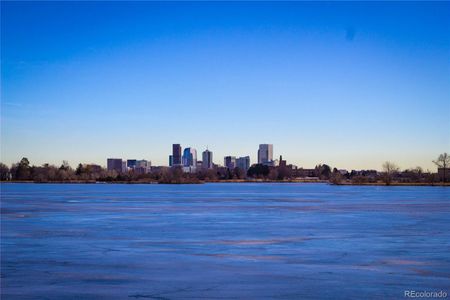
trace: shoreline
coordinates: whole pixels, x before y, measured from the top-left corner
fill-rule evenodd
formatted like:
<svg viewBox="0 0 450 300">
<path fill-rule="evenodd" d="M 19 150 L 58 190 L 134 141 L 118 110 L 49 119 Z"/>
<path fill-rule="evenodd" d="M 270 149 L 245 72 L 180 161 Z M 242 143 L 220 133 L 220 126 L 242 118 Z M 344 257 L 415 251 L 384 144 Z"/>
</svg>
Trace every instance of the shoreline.
<svg viewBox="0 0 450 300">
<path fill-rule="evenodd" d="M 280 183 L 284 184 L 295 183 L 305 183 L 326 184 L 338 186 L 429 186 L 450 187 L 450 182 L 429 183 L 419 182 L 406 183 L 400 182 L 393 182 L 388 185 L 382 182 L 362 183 L 342 182 L 337 184 L 324 180 L 297 179 L 289 180 L 252 180 L 244 179 L 240 180 L 236 179 L 237 180 L 227 180 L 205 181 L 170 182 L 146 181 L 112 181 L 108 182 L 104 181 L 49 181 L 45 182 L 27 181 L 0 181 L 1 184 L 77 184 L 159 184 L 168 185 L 191 184 L 223 183 L 225 184 L 230 183 Z"/>
</svg>

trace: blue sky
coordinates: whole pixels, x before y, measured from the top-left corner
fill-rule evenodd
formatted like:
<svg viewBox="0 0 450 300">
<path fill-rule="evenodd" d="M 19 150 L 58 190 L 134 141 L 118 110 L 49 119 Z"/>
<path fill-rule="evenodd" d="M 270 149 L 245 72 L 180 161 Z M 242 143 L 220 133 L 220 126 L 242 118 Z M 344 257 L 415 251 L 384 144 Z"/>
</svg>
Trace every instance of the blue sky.
<svg viewBox="0 0 450 300">
<path fill-rule="evenodd" d="M 25 156 L 34 164 L 51 163 L 60 164 L 64 158 L 74 165 L 80 162 L 106 164 L 106 157 L 149 158 L 154 165 L 167 165 L 172 143 L 195 147 L 199 153 L 207 147 L 214 152 L 214 162 L 222 164 L 224 155 L 249 156 L 255 162 L 258 143 L 274 143 L 274 153 L 299 166 L 310 167 L 322 162 L 346 169 L 380 168 L 385 160 L 395 161 L 402 168 L 418 166 L 435 169 L 431 161 L 444 151 L 450 152 L 450 2 L 442 2 L 197 2 L 1 2 L 1 161 L 10 164 Z"/>
</svg>

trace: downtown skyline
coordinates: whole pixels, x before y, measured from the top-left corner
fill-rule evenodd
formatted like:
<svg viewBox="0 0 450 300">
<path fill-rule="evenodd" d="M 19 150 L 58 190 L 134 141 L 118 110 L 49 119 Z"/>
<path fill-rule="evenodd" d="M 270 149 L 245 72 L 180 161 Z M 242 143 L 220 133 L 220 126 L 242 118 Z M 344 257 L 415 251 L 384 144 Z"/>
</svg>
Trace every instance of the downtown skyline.
<svg viewBox="0 0 450 300">
<path fill-rule="evenodd" d="M 65 159 L 73 166 L 80 162 L 105 165 L 105 157 L 147 158 L 155 165 L 167 165 L 167 154 L 173 141 L 199 149 L 212 149 L 217 164 L 227 155 L 249 156 L 252 163 L 257 161 L 255 146 L 264 141 L 276 145 L 274 157 L 280 155 L 294 165 L 308 167 L 323 163 L 346 169 L 380 169 L 384 161 L 393 161 L 403 169 L 418 166 L 434 171 L 432 160 L 437 154 L 450 150 L 450 3 L 302 3 L 170 3 L 138 2 L 128 3 L 1 2 L 1 45 L 1 161 L 9 165 L 27 157 L 37 164 L 50 163 L 58 165 Z"/>
</svg>

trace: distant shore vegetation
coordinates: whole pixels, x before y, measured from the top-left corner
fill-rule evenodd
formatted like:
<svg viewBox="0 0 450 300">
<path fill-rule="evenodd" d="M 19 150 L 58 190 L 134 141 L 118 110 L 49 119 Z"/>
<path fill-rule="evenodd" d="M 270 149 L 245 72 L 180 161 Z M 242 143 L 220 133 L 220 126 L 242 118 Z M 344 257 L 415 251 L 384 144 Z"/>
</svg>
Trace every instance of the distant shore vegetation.
<svg viewBox="0 0 450 300">
<path fill-rule="evenodd" d="M 179 167 L 153 167 L 146 173 L 129 170 L 125 172 L 118 172 L 93 164 L 80 164 L 74 169 L 65 161 L 59 166 L 44 164 L 40 166 L 32 165 L 26 157 L 9 167 L 5 164 L 0 163 L 0 181 L 5 182 L 66 183 L 146 183 L 177 184 L 215 182 L 326 182 L 337 185 L 445 185 L 450 186 L 450 174 L 449 170 L 450 158 L 447 153 L 442 153 L 434 162 L 437 167 L 437 172 L 425 171 L 420 167 L 411 168 L 401 171 L 396 164 L 391 162 L 385 162 L 382 167 L 382 171 L 372 170 L 341 170 L 333 168 L 326 164 L 319 164 L 313 169 L 295 168 L 291 165 L 275 166 L 268 166 L 260 164 L 254 164 L 247 171 L 239 168 L 230 169 L 223 167 L 217 167 L 210 169 L 199 169 L 193 173 L 185 172 Z"/>
</svg>

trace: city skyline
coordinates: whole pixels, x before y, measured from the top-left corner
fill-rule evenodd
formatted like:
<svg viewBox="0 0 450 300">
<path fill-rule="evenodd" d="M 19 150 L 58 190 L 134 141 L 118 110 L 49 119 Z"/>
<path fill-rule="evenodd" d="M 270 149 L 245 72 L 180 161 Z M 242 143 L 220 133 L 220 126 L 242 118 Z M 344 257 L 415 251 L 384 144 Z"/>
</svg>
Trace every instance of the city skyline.
<svg viewBox="0 0 450 300">
<path fill-rule="evenodd" d="M 1 13 L 1 161 L 9 165 L 27 157 L 36 164 L 50 163 L 58 165 L 65 159 L 73 166 L 80 162 L 104 165 L 106 157 L 147 158 L 155 165 L 168 165 L 167 158 L 172 141 L 198 149 L 198 154 L 209 146 L 217 164 L 226 156 L 250 156 L 251 163 L 258 161 L 254 146 L 266 141 L 276 145 L 274 158 L 281 154 L 289 163 L 309 168 L 321 163 L 348 169 L 380 169 L 384 161 L 393 161 L 403 169 L 419 166 L 434 171 L 433 160 L 437 154 L 450 151 L 450 4 L 446 2 L 379 2 L 359 3 L 263 2 L 204 3 L 110 2 L 3 2 Z"/>
<path fill-rule="evenodd" d="M 251 152 L 240 155 L 233 155 L 227 154 L 218 159 L 220 161 L 214 161 L 213 156 L 213 152 L 208 146 L 201 152 L 201 161 L 197 156 L 197 152 L 196 148 L 189 146 L 183 148 L 182 143 L 172 144 L 170 155 L 168 155 L 168 162 L 166 154 L 166 162 L 152 164 L 152 157 L 134 156 L 105 156 L 99 161 L 80 161 L 71 163 L 69 160 L 65 159 L 60 162 L 33 163 L 37 166 L 47 164 L 52 164 L 56 166 L 67 163 L 72 166 L 76 166 L 80 164 L 87 165 L 97 165 L 109 169 L 110 160 L 115 161 L 120 160 L 123 164 L 121 169 L 138 167 L 140 162 L 145 162 L 154 167 L 194 167 L 193 172 L 199 165 L 196 163 L 202 163 L 201 168 L 211 168 L 214 166 L 223 167 L 227 167 L 227 160 L 231 159 L 234 167 L 241 166 L 250 166 L 256 164 L 261 164 L 271 166 L 278 166 L 284 154 L 273 151 L 273 144 L 259 144 L 259 147 L 254 149 L 255 155 Z M 338 169 L 351 170 L 382 170 L 382 166 L 371 168 L 351 168 L 344 166 L 334 165 L 325 161 L 321 161 L 311 165 L 302 165 L 289 161 L 289 164 L 295 167 L 309 169 L 314 168 L 322 164 L 326 164 Z M 418 164 L 408 167 L 403 167 L 396 162 L 391 160 L 397 166 L 403 170 L 412 169 L 419 167 L 426 171 L 428 170 L 432 172 L 437 167 L 432 159 L 433 166 L 430 168 L 424 168 Z M 263 148 L 267 152 L 270 159 L 260 159 L 260 153 Z M 179 163 L 173 165 L 173 153 L 179 152 Z M 26 155 L 8 165 L 10 166 L 18 163 L 21 158 L 25 157 L 29 159 Z M 191 154 L 191 158 L 186 158 L 186 151 Z M 205 167 L 205 157 L 208 157 L 207 167 Z M 288 160 L 285 156 L 283 160 L 285 165 Z M 113 164 L 118 162 L 110 162 Z M 217 160 L 217 155 L 214 156 Z"/>
</svg>

